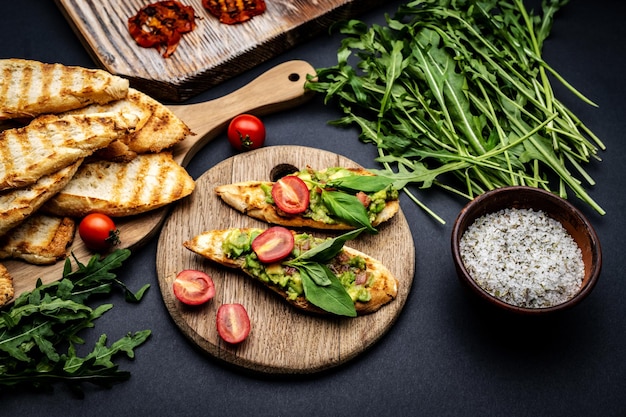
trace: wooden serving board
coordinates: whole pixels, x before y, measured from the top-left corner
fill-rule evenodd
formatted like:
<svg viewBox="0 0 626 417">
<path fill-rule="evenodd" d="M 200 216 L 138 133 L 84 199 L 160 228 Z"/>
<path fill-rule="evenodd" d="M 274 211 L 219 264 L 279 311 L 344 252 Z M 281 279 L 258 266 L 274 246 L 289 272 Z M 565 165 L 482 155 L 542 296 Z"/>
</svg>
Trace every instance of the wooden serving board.
<svg viewBox="0 0 626 417">
<path fill-rule="evenodd" d="M 73 0 L 55 0 L 86 48 L 98 64 L 113 73 L 129 78 L 136 88 L 160 100 L 182 101 L 244 71 L 254 67 L 299 43 L 320 33 L 336 21 L 355 16 L 383 2 L 378 0 L 266 0 L 267 9 L 264 13 L 242 24 L 228 25 L 221 23 L 202 6 L 201 0 L 182 0 L 181 3 L 194 7 L 197 26 L 193 31 L 184 35 L 175 53 L 165 60 L 155 49 L 148 49 L 138 46 L 129 34 L 127 24 L 128 18 L 136 14 L 139 9 L 153 2 L 149 0 L 103 0 L 95 1 Z"/>
<path fill-rule="evenodd" d="M 329 152 L 301 146 L 278 146 L 264 148 L 232 157 L 216 165 L 200 177 L 193 195 L 175 207 L 162 228 L 158 243 L 156 264 L 159 283 L 165 304 L 173 320 L 185 336 L 210 355 L 242 368 L 265 373 L 292 374 L 318 372 L 341 364 L 360 354 L 382 337 L 395 321 L 403 308 L 412 284 L 414 273 L 414 244 L 408 224 L 401 210 L 391 221 L 380 226 L 378 235 L 363 235 L 347 244 L 382 261 L 399 280 L 398 297 L 375 313 L 355 318 L 322 317 L 303 313 L 290 306 L 274 293 L 239 272 L 220 266 L 184 248 L 181 243 L 206 230 L 236 227 L 268 227 L 268 225 L 239 213 L 221 201 L 214 191 L 214 186 L 246 180 L 270 180 L 270 171 L 279 164 L 289 164 L 299 168 L 310 166 L 316 170 L 334 166 L 357 167 L 356 163 L 345 157 Z M 185 306 L 176 299 L 172 291 L 173 280 L 179 271 L 190 268 L 206 271 L 213 278 L 216 288 L 216 296 L 206 304 L 192 308 Z M 248 338 L 238 346 L 222 342 L 217 333 L 215 321 L 217 308 L 224 303 L 242 303 L 250 315 L 252 329 Z M 313 232 L 319 236 L 330 236 L 330 233 Z"/>
<path fill-rule="evenodd" d="M 184 167 L 199 149 L 222 132 L 233 117 L 242 113 L 252 113 L 260 116 L 274 112 L 289 109 L 308 100 L 312 96 L 303 89 L 306 76 L 314 74 L 316 70 L 306 61 L 288 61 L 271 69 L 232 93 L 210 101 L 187 105 L 175 105 L 167 106 L 186 123 L 195 134 L 178 143 L 172 150 L 175 160 Z M 121 248 L 135 249 L 155 236 L 169 210 L 169 206 L 139 215 L 115 219 L 116 224 L 120 232 Z M 49 283 L 61 279 L 64 262 L 60 261 L 53 265 L 43 266 L 32 265 L 18 260 L 2 260 L 13 278 L 16 297 L 24 292 L 34 289 L 37 280 L 41 278 L 43 283 Z M 70 250 L 80 262 L 86 263 L 94 254 L 85 247 L 77 234 Z"/>
</svg>

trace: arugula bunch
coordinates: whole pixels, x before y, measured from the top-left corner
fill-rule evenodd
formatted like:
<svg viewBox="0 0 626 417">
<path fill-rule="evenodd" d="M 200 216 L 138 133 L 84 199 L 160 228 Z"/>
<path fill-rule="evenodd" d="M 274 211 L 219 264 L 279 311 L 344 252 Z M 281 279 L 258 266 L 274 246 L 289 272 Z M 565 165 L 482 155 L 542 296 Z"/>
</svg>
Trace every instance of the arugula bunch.
<svg viewBox="0 0 626 417">
<path fill-rule="evenodd" d="M 600 214 L 606 213 L 589 195 L 581 183 L 595 184 L 582 165 L 599 158 L 596 153 L 605 146 L 577 116 L 555 97 L 550 78 L 555 79 L 588 104 L 595 105 L 568 83 L 542 57 L 543 44 L 550 32 L 555 14 L 569 0 L 542 0 L 542 16 L 526 10 L 522 0 L 413 0 L 400 7 L 393 18 L 387 17 L 386 26 L 374 25 L 370 27 L 356 19 L 340 25 L 340 31 L 346 36 L 339 49 L 337 65 L 317 70 L 316 79 L 307 80 L 306 88 L 325 94 L 325 103 L 336 101 L 345 116 L 331 123 L 341 126 L 356 125 L 361 129 L 360 140 L 378 146 L 378 160 L 386 167 L 378 173 L 395 179 L 413 201 L 443 223 L 442 219 L 422 204 L 405 186 L 417 182 L 423 189 L 435 185 L 470 199 L 486 190 L 509 185 L 530 185 L 550 190 L 566 198 L 568 188 Z"/>
<path fill-rule="evenodd" d="M 122 288 L 128 302 L 139 302 L 148 288 L 149 283 L 135 293 L 131 292 L 124 283 L 118 280 L 112 270 L 119 268 L 130 255 L 130 251 L 119 249 L 102 259 L 97 256 L 92 257 L 86 266 L 75 259 L 78 268 L 73 270 L 70 259 L 66 259 L 62 280 L 45 285 L 39 280 L 35 289 L 18 297 L 9 309 L 0 312 L 0 386 L 11 387 L 27 386 L 50 389 L 54 383 L 64 382 L 79 396 L 83 395 L 81 385 L 86 382 L 106 387 L 129 378 L 131 373 L 118 370 L 118 366 L 112 361 L 117 354 L 124 353 L 130 358 L 134 358 L 134 349 L 146 341 L 151 332 L 147 330 L 130 333 L 108 346 L 106 335 L 102 334 L 91 352 L 84 357 L 78 357 L 75 345 L 85 343 L 78 333 L 84 329 L 94 327 L 96 319 L 112 308 L 113 304 L 102 304 L 92 308 L 86 304 L 95 296 L 110 293 L 114 287 Z"/>
</svg>

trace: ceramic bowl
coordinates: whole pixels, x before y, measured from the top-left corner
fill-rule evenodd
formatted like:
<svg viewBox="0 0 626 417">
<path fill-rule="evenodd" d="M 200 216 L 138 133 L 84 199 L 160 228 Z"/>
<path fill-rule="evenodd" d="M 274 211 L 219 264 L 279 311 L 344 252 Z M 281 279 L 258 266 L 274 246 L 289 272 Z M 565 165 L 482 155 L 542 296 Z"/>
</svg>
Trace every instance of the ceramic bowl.
<svg viewBox="0 0 626 417">
<path fill-rule="evenodd" d="M 568 201 L 550 192 L 538 188 L 522 186 L 511 186 L 492 190 L 478 196 L 468 203 L 460 212 L 454 224 L 451 239 L 451 244 L 453 259 L 459 279 L 474 293 L 483 300 L 500 309 L 515 313 L 531 315 L 543 314 L 567 309 L 579 303 L 591 292 L 598 280 L 602 265 L 602 257 L 600 243 L 596 233 L 591 224 L 579 210 Z M 584 266 L 584 276 L 582 285 L 578 293 L 564 303 L 548 307 L 534 308 L 517 306 L 505 302 L 485 291 L 472 277 L 463 263 L 460 251 L 460 241 L 467 228 L 473 224 L 475 220 L 486 214 L 500 211 L 506 208 L 528 209 L 539 210 L 561 223 L 581 249 Z"/>
</svg>

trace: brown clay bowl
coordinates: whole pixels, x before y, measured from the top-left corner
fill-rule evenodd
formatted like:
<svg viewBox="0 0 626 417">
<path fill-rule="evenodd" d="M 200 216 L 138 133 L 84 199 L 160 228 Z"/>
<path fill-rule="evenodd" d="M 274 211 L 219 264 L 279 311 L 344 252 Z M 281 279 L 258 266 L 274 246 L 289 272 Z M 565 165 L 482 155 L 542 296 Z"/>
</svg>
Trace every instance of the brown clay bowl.
<svg viewBox="0 0 626 417">
<path fill-rule="evenodd" d="M 515 313 L 530 315 L 544 314 L 567 309 L 579 303 L 591 292 L 598 280 L 601 271 L 602 263 L 601 247 L 596 233 L 591 224 L 577 208 L 564 199 L 550 192 L 538 188 L 523 186 L 513 186 L 491 190 L 473 199 L 462 209 L 454 224 L 451 237 L 451 246 L 453 259 L 459 279 L 474 293 L 483 300 L 500 309 Z M 459 247 L 462 236 L 468 227 L 478 218 L 486 214 L 496 212 L 506 208 L 529 209 L 540 210 L 561 223 L 581 249 L 584 265 L 584 276 L 582 285 L 578 293 L 572 298 L 565 302 L 554 306 L 542 308 L 532 308 L 516 306 L 505 302 L 492 295 L 479 286 L 466 269 L 463 263 Z"/>
</svg>

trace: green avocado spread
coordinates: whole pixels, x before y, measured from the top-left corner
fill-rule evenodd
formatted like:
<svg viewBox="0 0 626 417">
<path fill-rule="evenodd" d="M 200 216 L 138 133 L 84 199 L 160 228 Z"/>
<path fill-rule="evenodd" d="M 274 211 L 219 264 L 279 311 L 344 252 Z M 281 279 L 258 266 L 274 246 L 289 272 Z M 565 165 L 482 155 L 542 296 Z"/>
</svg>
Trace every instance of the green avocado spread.
<svg viewBox="0 0 626 417">
<path fill-rule="evenodd" d="M 262 263 L 252 249 L 252 242 L 262 231 L 256 229 L 248 233 L 239 229 L 232 229 L 222 243 L 222 249 L 225 255 L 232 259 L 242 258 L 244 262 L 243 267 L 246 272 L 263 282 L 277 286 L 286 292 L 289 299 L 293 300 L 300 296 L 305 296 L 300 275 L 297 269 L 278 263 L 268 264 Z M 326 265 L 339 280 L 353 301 L 367 302 L 372 298 L 368 286 L 371 285 L 372 277 L 367 270 L 365 261 L 361 256 L 349 257 L 342 251 Z M 294 247 L 290 255 L 284 261 L 294 258 L 301 254 L 324 241 L 305 233 L 295 235 Z"/>
</svg>

